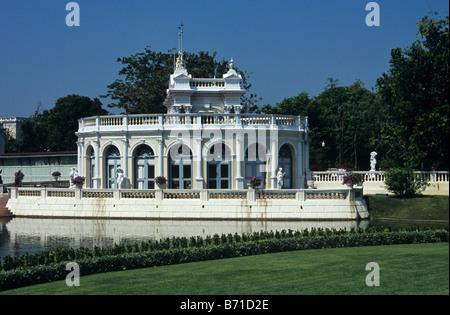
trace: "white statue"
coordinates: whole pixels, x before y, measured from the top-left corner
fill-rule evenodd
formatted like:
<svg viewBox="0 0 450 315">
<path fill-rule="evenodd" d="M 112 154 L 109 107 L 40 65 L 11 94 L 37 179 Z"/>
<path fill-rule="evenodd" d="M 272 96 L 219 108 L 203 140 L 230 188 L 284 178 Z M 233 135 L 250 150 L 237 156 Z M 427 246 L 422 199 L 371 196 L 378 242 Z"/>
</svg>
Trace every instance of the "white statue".
<svg viewBox="0 0 450 315">
<path fill-rule="evenodd" d="M 125 180 L 124 171 L 122 168 L 118 167 L 117 170 L 117 188 L 119 189 L 126 188 L 124 187 L 126 183 L 124 180 Z"/>
<path fill-rule="evenodd" d="M 78 176 L 78 172 L 76 168 L 74 167 L 71 168 L 70 177 L 70 181 L 69 186 L 70 184 L 69 188 L 76 188 L 76 186 L 73 182 L 74 179 Z"/>
<path fill-rule="evenodd" d="M 376 165 L 377 161 L 376 160 L 377 152 L 373 151 L 370 154 L 370 162 L 371 170 L 369 171 L 376 171 Z"/>
<path fill-rule="evenodd" d="M 286 173 L 284 172 L 282 172 L 282 168 L 280 167 L 277 173 L 277 186 L 280 190 L 281 189 L 284 183 L 283 181 L 283 177 L 284 177 Z"/>
</svg>

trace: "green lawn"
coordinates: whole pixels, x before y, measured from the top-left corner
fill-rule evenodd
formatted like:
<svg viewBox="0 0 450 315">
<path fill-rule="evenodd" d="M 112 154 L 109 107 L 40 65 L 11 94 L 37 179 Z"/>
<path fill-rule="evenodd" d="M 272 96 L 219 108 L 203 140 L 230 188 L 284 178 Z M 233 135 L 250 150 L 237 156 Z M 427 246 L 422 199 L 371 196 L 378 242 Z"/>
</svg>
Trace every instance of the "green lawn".
<svg viewBox="0 0 450 315">
<path fill-rule="evenodd" d="M 400 219 L 417 220 L 440 220 L 449 221 L 449 196 L 421 196 L 413 198 L 406 198 L 402 199 L 392 196 L 368 196 L 366 200 L 368 204 L 371 218 L 375 219 L 380 218 Z"/>
<path fill-rule="evenodd" d="M 85 276 L 81 275 L 79 287 L 67 287 L 64 281 L 38 285 L 2 292 L 0 294 L 117 294 L 208 295 L 238 295 L 319 294 L 449 294 L 449 243 L 438 243 L 436 244 L 422 244 L 330 249 L 297 251 L 183 264 Z M 380 268 L 380 286 L 367 286 L 365 279 L 369 272 L 364 269 L 369 262 L 376 262 Z"/>
</svg>

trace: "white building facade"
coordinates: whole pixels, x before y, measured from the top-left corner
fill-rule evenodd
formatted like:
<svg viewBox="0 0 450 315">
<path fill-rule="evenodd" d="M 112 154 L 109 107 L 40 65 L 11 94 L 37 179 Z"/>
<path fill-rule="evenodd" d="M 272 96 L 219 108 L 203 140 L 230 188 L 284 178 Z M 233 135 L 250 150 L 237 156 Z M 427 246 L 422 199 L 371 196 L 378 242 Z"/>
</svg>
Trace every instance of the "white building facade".
<svg viewBox="0 0 450 315">
<path fill-rule="evenodd" d="M 247 91 L 242 88 L 242 78 L 233 67 L 233 59 L 228 70 L 221 78 L 193 78 L 184 67 L 182 61 L 178 60 L 176 69 L 170 77 L 165 104 L 168 114 L 123 115 L 91 117 L 80 119 L 78 133 L 78 173 L 86 177 L 86 188 L 106 189 L 110 188 L 155 189 L 155 177 L 162 176 L 167 177 L 167 189 L 247 189 L 252 177 L 256 176 L 262 179 L 261 188 L 271 189 L 278 188 L 306 188 L 306 174 L 309 174 L 309 133 L 307 117 L 254 114 L 242 114 L 241 96 Z M 128 183 L 127 187 L 118 187 L 118 169 L 122 169 Z M 283 187 L 278 187 L 276 177 L 279 167 L 284 171 Z"/>
</svg>

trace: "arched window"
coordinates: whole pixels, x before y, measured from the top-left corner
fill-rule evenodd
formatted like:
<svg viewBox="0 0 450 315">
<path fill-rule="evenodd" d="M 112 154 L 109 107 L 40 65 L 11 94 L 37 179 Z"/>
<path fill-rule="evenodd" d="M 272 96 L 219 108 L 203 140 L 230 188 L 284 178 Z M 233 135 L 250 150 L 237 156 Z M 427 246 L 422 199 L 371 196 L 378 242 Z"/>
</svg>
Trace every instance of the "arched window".
<svg viewBox="0 0 450 315">
<path fill-rule="evenodd" d="M 150 146 L 143 144 L 136 148 L 134 158 L 134 173 L 135 183 L 134 187 L 138 189 L 154 189 L 155 168 L 154 157 L 154 152 Z"/>
<path fill-rule="evenodd" d="M 263 146 L 257 143 L 256 143 L 249 146 L 246 151 L 245 156 L 245 184 L 248 186 L 252 177 L 256 176 L 262 179 L 261 186 L 258 188 L 266 188 L 266 167 L 267 155 L 265 150 Z"/>
<path fill-rule="evenodd" d="M 179 143 L 174 145 L 173 145 L 169 151 L 169 188 L 176 189 L 192 189 L 192 152 L 189 147 L 183 144 Z"/>
<path fill-rule="evenodd" d="M 121 166 L 120 161 L 120 152 L 117 147 L 113 146 L 115 145 L 111 145 L 107 148 L 106 155 L 105 164 L 106 172 L 106 183 L 107 187 L 105 188 L 111 188 L 116 189 L 117 187 L 117 169 Z"/>
<path fill-rule="evenodd" d="M 229 147 L 223 143 L 219 144 L 212 145 L 208 151 L 207 158 L 207 185 L 209 189 L 227 189 L 231 188 L 231 151 Z"/>
<path fill-rule="evenodd" d="M 278 162 L 278 166 L 282 168 L 285 174 L 283 178 L 283 187 L 281 188 L 288 188 L 286 189 L 292 188 L 292 180 L 293 176 L 292 171 L 292 153 L 290 145 L 286 144 L 285 144 L 280 148 L 279 153 Z"/>
</svg>

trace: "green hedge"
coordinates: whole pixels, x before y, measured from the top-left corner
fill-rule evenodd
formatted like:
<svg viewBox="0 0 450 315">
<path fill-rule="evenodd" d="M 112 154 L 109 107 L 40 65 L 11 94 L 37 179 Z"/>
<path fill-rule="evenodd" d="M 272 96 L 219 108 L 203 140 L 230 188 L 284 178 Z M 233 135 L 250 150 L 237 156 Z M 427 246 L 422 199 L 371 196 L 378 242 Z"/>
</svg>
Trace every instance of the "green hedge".
<svg viewBox="0 0 450 315">
<path fill-rule="evenodd" d="M 138 243 L 126 244 L 128 243 L 115 244 L 109 247 L 101 247 L 95 246 L 91 249 L 83 247 L 77 249 L 69 248 L 63 248 L 49 251 L 45 251 L 38 254 L 26 254 L 18 256 L 4 256 L 0 261 L 0 271 L 7 271 L 22 267 L 29 267 L 41 265 L 47 265 L 60 262 L 75 261 L 88 258 L 108 256 L 129 253 L 143 252 L 165 250 L 178 248 L 201 247 L 224 244 L 228 243 L 232 244 L 236 243 L 269 239 L 278 239 L 332 235 L 344 235 L 357 233 L 362 234 L 391 231 L 392 232 L 400 232 L 417 231 L 418 227 L 389 229 L 385 228 L 352 229 L 350 230 L 342 229 L 338 230 L 334 229 L 322 229 L 322 228 L 299 231 L 288 230 L 276 231 L 264 231 L 240 234 L 227 234 L 208 236 L 204 238 L 199 236 L 190 238 L 182 237 L 165 238 L 159 241 L 149 241 Z M 426 230 L 432 229 L 429 227 L 419 229 Z"/>
<path fill-rule="evenodd" d="M 168 243 L 164 241 L 157 243 L 170 248 L 140 251 L 133 245 L 127 249 L 136 251 L 107 255 L 63 261 L 27 267 L 22 267 L 7 271 L 0 271 L 0 291 L 19 287 L 65 279 L 69 272 L 65 270 L 66 264 L 71 261 L 77 262 L 80 267 L 80 276 L 99 273 L 174 264 L 236 257 L 279 252 L 298 250 L 344 247 L 423 243 L 449 242 L 449 230 L 435 230 L 415 231 L 362 233 L 324 230 L 320 232 L 310 233 L 294 232 L 274 233 L 273 237 L 260 239 L 271 234 L 252 234 L 251 240 L 244 241 L 248 235 L 238 235 L 212 236 L 210 244 L 201 243 L 201 246 L 188 246 L 191 242 L 186 242 L 184 248 L 180 242 L 178 249 L 169 247 L 174 245 L 173 239 Z"/>
</svg>

